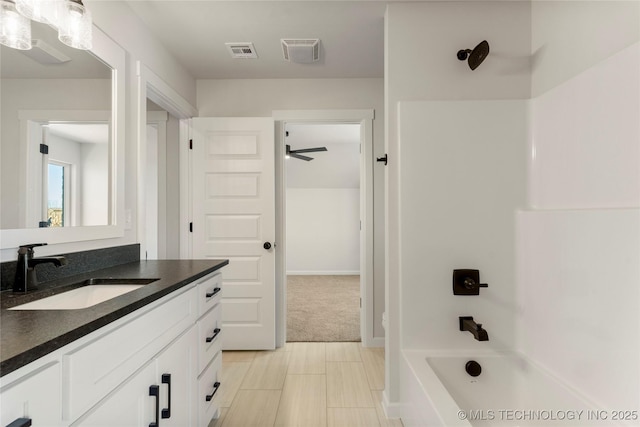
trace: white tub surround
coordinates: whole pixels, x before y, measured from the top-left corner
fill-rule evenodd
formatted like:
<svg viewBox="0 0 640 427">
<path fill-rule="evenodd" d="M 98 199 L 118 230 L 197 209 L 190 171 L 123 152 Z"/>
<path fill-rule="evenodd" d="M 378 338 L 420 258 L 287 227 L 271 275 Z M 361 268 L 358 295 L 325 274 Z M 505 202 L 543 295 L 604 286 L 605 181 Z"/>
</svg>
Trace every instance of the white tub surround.
<svg viewBox="0 0 640 427">
<path fill-rule="evenodd" d="M 516 341 L 515 318 L 515 212 L 525 204 L 525 164 L 527 102 L 515 101 L 402 102 L 399 107 L 400 139 L 400 179 L 402 278 L 401 297 L 404 348 L 420 348 L 430 350 L 458 350 L 513 349 Z M 483 282 L 489 285 L 476 296 L 461 296 L 452 294 L 452 274 L 454 269 L 478 269 Z M 471 333 L 459 331 L 459 316 L 471 316 L 488 331 L 489 341 L 476 341 Z"/>
<path fill-rule="evenodd" d="M 518 220 L 519 235 L 520 301 L 523 322 L 522 349 L 526 354 L 602 406 L 610 409 L 639 410 L 640 388 L 640 350 L 639 346 L 640 328 L 638 317 L 640 310 L 640 271 L 638 264 L 640 257 L 640 209 L 591 209 L 585 210 L 529 211 L 519 213 Z"/>
</svg>

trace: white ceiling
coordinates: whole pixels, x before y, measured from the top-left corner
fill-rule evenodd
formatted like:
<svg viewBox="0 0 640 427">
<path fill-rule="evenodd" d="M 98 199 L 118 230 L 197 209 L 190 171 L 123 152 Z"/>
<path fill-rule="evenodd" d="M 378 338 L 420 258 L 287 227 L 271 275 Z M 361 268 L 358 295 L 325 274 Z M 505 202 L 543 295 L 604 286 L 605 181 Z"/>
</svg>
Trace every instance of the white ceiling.
<svg viewBox="0 0 640 427">
<path fill-rule="evenodd" d="M 50 134 L 66 139 L 80 143 L 99 144 L 106 144 L 109 140 L 109 125 L 105 123 L 49 123 L 48 126 Z"/>
<path fill-rule="evenodd" d="M 289 132 L 289 136 L 285 138 L 285 143 L 290 145 L 292 150 L 305 148 L 326 147 L 328 151 L 324 152 L 303 153 L 305 156 L 312 157 L 311 162 L 293 158 L 286 159 L 286 168 L 287 188 L 359 188 L 360 177 L 359 156 L 360 124 L 287 124 L 285 129 Z"/>
<path fill-rule="evenodd" d="M 386 1 L 229 1 L 153 1 L 128 0 L 128 4 L 146 25 L 150 31 L 196 79 L 251 78 L 383 78 L 384 17 Z M 284 59 L 280 41 L 284 38 L 320 38 L 320 61 L 310 64 L 289 63 Z M 233 59 L 224 45 L 228 42 L 253 42 L 259 59 Z"/>
</svg>

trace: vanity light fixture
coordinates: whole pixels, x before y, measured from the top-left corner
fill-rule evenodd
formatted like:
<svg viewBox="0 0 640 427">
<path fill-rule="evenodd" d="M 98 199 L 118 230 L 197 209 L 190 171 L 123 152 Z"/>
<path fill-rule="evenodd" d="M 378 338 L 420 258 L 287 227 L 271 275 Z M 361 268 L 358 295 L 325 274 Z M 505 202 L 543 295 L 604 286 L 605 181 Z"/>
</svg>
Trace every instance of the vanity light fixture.
<svg viewBox="0 0 640 427">
<path fill-rule="evenodd" d="M 85 7 L 81 0 L 0 0 L 2 6 L 0 17 L 1 38 L 0 43 L 13 48 L 24 50 L 31 49 L 31 39 L 30 20 L 46 23 L 58 31 L 58 39 L 63 43 L 76 49 L 87 50 L 92 48 L 92 19 L 90 10 Z"/>
<path fill-rule="evenodd" d="M 56 21 L 57 12 L 56 8 L 62 2 L 59 0 L 15 0 L 16 8 L 20 14 L 31 20 L 43 23 L 54 25 Z"/>
<path fill-rule="evenodd" d="M 64 0 L 58 28 L 59 36 L 59 40 L 69 46 L 78 49 L 87 50 L 92 48 L 92 19 L 90 10 L 85 7 L 81 0 Z"/>
<path fill-rule="evenodd" d="M 66 55 L 57 49 L 56 49 L 42 40 L 38 39 L 32 39 L 32 49 L 20 51 L 25 55 L 43 65 L 60 64 L 71 61 L 71 58 Z"/>
<path fill-rule="evenodd" d="M 29 19 L 20 14 L 16 8 L 14 1 L 10 0 L 0 0 L 0 43 L 4 45 L 15 49 L 24 50 L 31 49 L 31 28 Z"/>
</svg>

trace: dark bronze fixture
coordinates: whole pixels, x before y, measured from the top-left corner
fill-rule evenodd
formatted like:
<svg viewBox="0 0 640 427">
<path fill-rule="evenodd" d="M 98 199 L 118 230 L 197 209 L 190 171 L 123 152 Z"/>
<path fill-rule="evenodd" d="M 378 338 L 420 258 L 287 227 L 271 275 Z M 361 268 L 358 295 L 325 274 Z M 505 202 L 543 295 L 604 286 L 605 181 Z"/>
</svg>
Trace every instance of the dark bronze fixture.
<svg viewBox="0 0 640 427">
<path fill-rule="evenodd" d="M 482 328 L 482 324 L 477 323 L 474 321 L 472 316 L 459 316 L 459 331 L 469 331 L 473 335 L 476 340 L 481 341 L 487 341 L 489 340 L 487 331 Z"/>
<path fill-rule="evenodd" d="M 35 268 L 36 264 L 51 263 L 58 267 L 68 264 L 66 258 L 62 256 L 45 257 L 37 258 L 34 257 L 34 247 L 43 246 L 47 244 L 45 243 L 23 245 L 19 247 L 15 278 L 13 289 L 14 292 L 25 292 L 37 289 L 38 281 Z"/>
<path fill-rule="evenodd" d="M 480 288 L 487 288 L 488 284 L 480 283 L 480 277 L 479 270 L 467 269 L 458 269 L 453 271 L 453 295 L 479 295 Z"/>
<path fill-rule="evenodd" d="M 471 70 L 475 70 L 487 57 L 490 49 L 487 41 L 483 39 L 473 50 L 469 49 L 462 49 L 457 52 L 457 58 L 461 61 L 467 60 L 469 66 Z"/>
<path fill-rule="evenodd" d="M 470 376 L 475 377 L 479 376 L 481 374 L 482 370 L 481 366 L 478 362 L 474 360 L 469 360 L 465 365 L 465 370 Z"/>
</svg>

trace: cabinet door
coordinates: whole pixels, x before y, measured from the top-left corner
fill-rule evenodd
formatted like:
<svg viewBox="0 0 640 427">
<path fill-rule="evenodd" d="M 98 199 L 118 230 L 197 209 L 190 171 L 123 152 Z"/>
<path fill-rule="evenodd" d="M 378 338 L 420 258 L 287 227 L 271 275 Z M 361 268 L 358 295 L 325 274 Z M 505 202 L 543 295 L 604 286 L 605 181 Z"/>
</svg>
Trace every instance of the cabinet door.
<svg viewBox="0 0 640 427">
<path fill-rule="evenodd" d="M 173 426 L 177 427 L 194 426 L 196 422 L 197 407 L 195 398 L 197 383 L 196 385 L 197 343 L 196 339 L 197 335 L 195 325 L 182 335 L 160 354 L 156 360 L 156 380 L 160 386 L 161 418 L 161 427 L 168 427 Z"/>
<path fill-rule="evenodd" d="M 71 426 L 96 427 L 100 426 L 105 427 L 148 427 L 151 423 L 156 422 L 156 401 L 160 397 L 150 396 L 150 386 L 157 386 L 160 391 L 159 383 L 156 379 L 154 363 L 150 363 L 124 383 L 93 409 L 75 422 Z"/>
<path fill-rule="evenodd" d="M 61 394 L 60 363 L 52 363 L 12 383 L 3 386 L 0 390 L 0 425 L 5 426 L 20 418 L 31 419 L 34 426 L 52 426 L 61 425 L 61 415 L 62 411 Z"/>
</svg>

